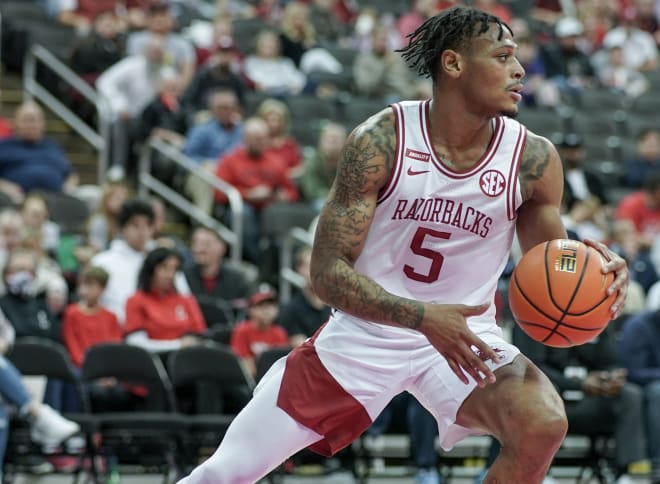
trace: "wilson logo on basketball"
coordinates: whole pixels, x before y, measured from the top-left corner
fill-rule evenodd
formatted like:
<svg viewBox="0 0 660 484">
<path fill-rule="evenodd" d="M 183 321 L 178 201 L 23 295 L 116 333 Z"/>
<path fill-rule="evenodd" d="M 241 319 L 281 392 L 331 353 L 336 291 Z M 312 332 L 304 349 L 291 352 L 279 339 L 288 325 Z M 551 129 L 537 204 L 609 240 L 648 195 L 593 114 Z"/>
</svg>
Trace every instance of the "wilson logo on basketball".
<svg viewBox="0 0 660 484">
<path fill-rule="evenodd" d="M 480 180 L 480 188 L 484 194 L 490 197 L 494 197 L 498 196 L 504 192 L 506 185 L 506 181 L 504 175 L 500 172 L 496 170 L 488 170 L 481 175 Z"/>
<path fill-rule="evenodd" d="M 407 148 L 405 152 L 405 157 L 407 157 L 416 160 L 426 162 L 428 162 L 430 158 L 430 153 L 421 152 L 413 149 Z"/>
</svg>

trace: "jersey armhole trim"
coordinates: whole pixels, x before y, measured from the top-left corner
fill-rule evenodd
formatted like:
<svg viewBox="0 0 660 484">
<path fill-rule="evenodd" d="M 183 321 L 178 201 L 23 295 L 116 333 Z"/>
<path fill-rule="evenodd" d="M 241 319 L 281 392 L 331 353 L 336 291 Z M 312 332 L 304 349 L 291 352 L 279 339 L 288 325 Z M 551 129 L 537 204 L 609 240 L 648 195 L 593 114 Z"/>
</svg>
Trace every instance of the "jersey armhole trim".
<svg viewBox="0 0 660 484">
<path fill-rule="evenodd" d="M 388 198 L 393 192 L 401 175 L 402 168 L 402 152 L 405 145 L 405 126 L 401 104 L 395 103 L 390 105 L 395 115 L 395 124 L 396 142 L 394 160 L 392 160 L 392 169 L 388 181 L 380 191 L 376 204 L 380 204 Z"/>
<path fill-rule="evenodd" d="M 507 196 L 507 215 L 509 220 L 515 220 L 517 216 L 516 197 L 518 192 L 519 178 L 519 173 L 523 150 L 526 142 L 527 130 L 522 124 L 519 124 L 519 129 L 518 136 L 515 147 L 513 151 L 512 160 L 510 167 L 509 180 Z"/>
</svg>

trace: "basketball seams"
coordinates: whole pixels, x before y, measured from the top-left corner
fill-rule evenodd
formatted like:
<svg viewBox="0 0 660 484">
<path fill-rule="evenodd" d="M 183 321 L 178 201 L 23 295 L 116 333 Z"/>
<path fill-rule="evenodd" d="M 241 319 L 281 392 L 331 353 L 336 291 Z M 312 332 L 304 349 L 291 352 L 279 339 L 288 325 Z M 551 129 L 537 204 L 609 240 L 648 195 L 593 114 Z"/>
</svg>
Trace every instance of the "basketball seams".
<svg viewBox="0 0 660 484">
<path fill-rule="evenodd" d="M 532 338 L 549 346 L 564 347 L 579 345 L 591 340 L 603 331 L 611 317 L 607 312 L 607 303 L 614 296 L 603 294 L 603 287 L 610 283 L 612 278 L 602 279 L 595 274 L 601 274 L 602 264 L 597 264 L 599 252 L 578 241 L 571 244 L 562 239 L 542 243 L 525 254 L 514 271 L 511 278 L 509 298 L 513 315 L 517 324 Z M 545 275 L 539 274 L 544 269 Z M 590 306 L 585 309 L 585 303 Z"/>
</svg>

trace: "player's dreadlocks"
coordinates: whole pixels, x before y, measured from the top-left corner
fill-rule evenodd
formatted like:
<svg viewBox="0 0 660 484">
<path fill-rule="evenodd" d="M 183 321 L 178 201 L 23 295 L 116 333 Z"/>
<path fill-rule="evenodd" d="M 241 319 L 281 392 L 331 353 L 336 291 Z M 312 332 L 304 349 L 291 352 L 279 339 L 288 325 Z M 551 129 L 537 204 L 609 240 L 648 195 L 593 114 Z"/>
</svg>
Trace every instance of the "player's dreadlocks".
<svg viewBox="0 0 660 484">
<path fill-rule="evenodd" d="M 410 67 L 415 70 L 420 76 L 429 77 L 435 82 L 437 74 L 437 66 L 441 53 L 448 49 L 459 49 L 466 46 L 466 41 L 486 32 L 492 23 L 499 26 L 499 39 L 503 34 L 503 29 L 512 30 L 497 17 L 486 12 L 466 7 L 455 7 L 444 11 L 437 15 L 428 19 L 412 33 L 408 35 L 409 45 L 399 50 Z"/>
</svg>

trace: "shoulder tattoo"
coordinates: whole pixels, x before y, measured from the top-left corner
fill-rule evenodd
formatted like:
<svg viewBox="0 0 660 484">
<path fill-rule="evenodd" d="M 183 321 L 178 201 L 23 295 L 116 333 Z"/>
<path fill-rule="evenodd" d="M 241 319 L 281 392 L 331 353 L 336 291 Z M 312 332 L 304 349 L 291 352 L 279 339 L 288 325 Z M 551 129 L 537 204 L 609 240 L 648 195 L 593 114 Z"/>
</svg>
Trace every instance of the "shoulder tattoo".
<svg viewBox="0 0 660 484">
<path fill-rule="evenodd" d="M 530 133 L 527 138 L 521 161 L 519 176 L 522 191 L 524 198 L 527 198 L 531 190 L 531 183 L 542 178 L 550 162 L 550 153 L 547 140 L 534 135 Z"/>
</svg>

